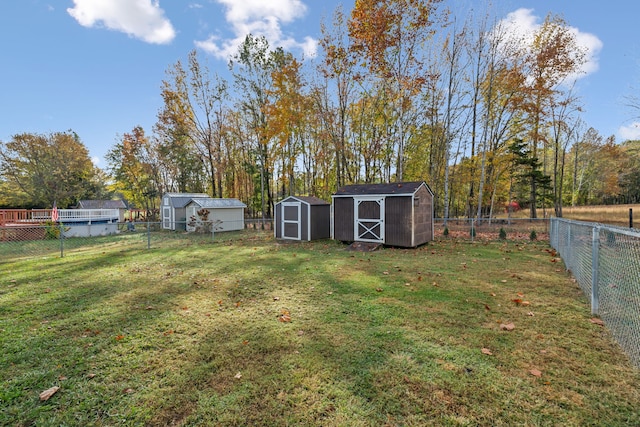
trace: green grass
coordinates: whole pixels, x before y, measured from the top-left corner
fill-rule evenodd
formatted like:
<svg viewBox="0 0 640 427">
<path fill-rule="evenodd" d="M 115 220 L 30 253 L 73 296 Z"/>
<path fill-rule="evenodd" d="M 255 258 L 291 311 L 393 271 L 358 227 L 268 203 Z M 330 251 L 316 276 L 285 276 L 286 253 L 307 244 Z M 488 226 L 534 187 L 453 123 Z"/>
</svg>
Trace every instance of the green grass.
<svg viewBox="0 0 640 427">
<path fill-rule="evenodd" d="M 148 251 L 133 244 L 103 244 L 68 250 L 63 258 L 53 256 L 0 263 L 0 424 L 16 426 L 115 425 L 319 425 L 324 426 L 441 425 L 462 426 L 563 425 L 640 425 L 640 376 L 617 347 L 607 330 L 590 322 L 588 301 L 542 242 L 435 242 L 414 250 L 385 249 L 370 253 L 350 252 L 336 242 L 281 244 L 265 234 L 238 233 L 228 240 L 167 239 Z M 39 393 L 57 384 L 61 389 L 46 402 L 39 402 Z M 514 323 L 514 331 L 501 330 L 500 324 Z M 290 313 L 291 322 L 280 322 L 283 313 Z M 515 299 L 530 303 L 517 306 Z"/>
</svg>

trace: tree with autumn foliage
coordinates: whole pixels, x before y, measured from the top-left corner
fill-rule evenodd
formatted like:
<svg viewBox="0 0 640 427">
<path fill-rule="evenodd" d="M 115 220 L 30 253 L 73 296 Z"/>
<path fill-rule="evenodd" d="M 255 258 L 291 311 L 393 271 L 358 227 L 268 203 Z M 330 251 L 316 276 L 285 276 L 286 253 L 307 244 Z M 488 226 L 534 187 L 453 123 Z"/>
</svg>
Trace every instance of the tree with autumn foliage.
<svg viewBox="0 0 640 427">
<path fill-rule="evenodd" d="M 361 56 L 367 68 L 376 78 L 380 79 L 389 94 L 388 101 L 394 115 L 388 116 L 389 122 L 387 126 L 390 130 L 389 137 L 394 141 L 395 169 L 396 181 L 404 180 L 405 147 L 417 118 L 418 112 L 416 101 L 427 81 L 425 70 L 425 46 L 438 28 L 446 22 L 446 14 L 437 10 L 442 0 L 356 0 L 348 25 L 354 51 Z"/>
<path fill-rule="evenodd" d="M 282 187 L 281 196 L 296 195 L 296 179 L 295 175 L 296 163 L 303 151 L 305 136 L 305 117 L 308 111 L 307 104 L 308 100 L 303 92 L 304 82 L 300 73 L 301 64 L 289 52 L 277 51 L 276 61 L 278 65 L 272 72 L 272 87 L 268 92 L 268 97 L 264 106 L 264 111 L 269 123 L 266 138 L 274 141 L 274 155 L 279 158 L 280 182 Z"/>
<path fill-rule="evenodd" d="M 271 217 L 272 208 L 274 203 L 272 184 L 274 165 L 273 166 L 272 135 L 269 130 L 269 119 L 266 112 L 267 106 L 272 103 L 273 73 L 282 62 L 277 60 L 284 55 L 282 48 L 271 51 L 267 40 L 264 36 L 258 37 L 249 34 L 239 47 L 237 52 L 229 63 L 234 79 L 235 88 L 243 95 L 237 99 L 237 106 L 246 127 L 251 145 L 251 152 L 259 168 L 260 210 L 263 217 Z"/>
<path fill-rule="evenodd" d="M 162 190 L 159 185 L 159 169 L 155 149 L 141 126 L 137 126 L 129 133 L 125 133 L 112 149 L 107 152 L 106 157 L 110 167 L 110 172 L 115 181 L 113 189 L 124 195 L 126 199 L 133 203 L 137 207 L 152 212 L 157 209 Z"/>
<path fill-rule="evenodd" d="M 98 169 L 93 165 L 86 147 L 74 131 L 52 133 L 47 135 L 27 133 L 14 135 L 7 143 L 0 142 L 0 187 L 2 204 L 8 207 L 39 208 L 50 208 L 55 202 L 59 208 L 74 206 L 80 200 L 108 196 Z"/>
<path fill-rule="evenodd" d="M 533 40 L 525 53 L 522 72 L 527 78 L 528 83 L 525 88 L 528 98 L 524 107 L 529 119 L 529 135 L 531 160 L 532 164 L 540 160 L 538 153 L 539 148 L 545 150 L 548 141 L 545 137 L 545 130 L 548 126 L 552 105 L 561 94 L 563 86 L 567 84 L 569 79 L 578 74 L 585 61 L 585 51 L 578 45 L 575 33 L 561 17 L 549 14 L 540 28 L 534 35 Z M 530 218 L 537 218 L 537 180 L 532 176 L 530 183 Z"/>
<path fill-rule="evenodd" d="M 162 93 L 165 104 L 158 116 L 157 130 L 162 138 L 161 144 L 177 147 L 176 151 L 178 163 L 186 167 L 180 172 L 187 173 L 195 166 L 196 161 L 204 165 L 208 184 L 205 189 L 215 196 L 222 197 L 224 164 L 223 158 L 225 135 L 224 118 L 226 113 L 227 89 L 227 82 L 216 74 L 212 74 L 206 65 L 198 57 L 197 53 L 194 49 L 188 56 L 188 66 L 186 71 L 179 61 L 168 70 L 168 80 L 163 81 Z M 183 155 L 182 147 L 190 146 L 196 150 L 197 157 Z"/>
</svg>

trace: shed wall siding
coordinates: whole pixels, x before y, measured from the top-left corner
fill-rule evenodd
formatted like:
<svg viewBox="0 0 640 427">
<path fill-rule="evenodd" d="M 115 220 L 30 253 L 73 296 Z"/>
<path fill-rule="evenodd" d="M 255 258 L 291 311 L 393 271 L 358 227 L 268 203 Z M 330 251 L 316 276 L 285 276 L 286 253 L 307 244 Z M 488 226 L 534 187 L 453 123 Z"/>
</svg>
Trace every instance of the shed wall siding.
<svg viewBox="0 0 640 427">
<path fill-rule="evenodd" d="M 299 218 L 300 223 L 300 236 L 302 241 L 307 241 L 311 240 L 309 233 L 309 215 L 310 217 L 309 205 L 305 203 L 301 203 L 300 214 L 301 218 Z"/>
<path fill-rule="evenodd" d="M 419 198 L 419 205 L 415 207 L 414 216 L 415 214 L 415 245 L 417 246 L 433 240 L 433 197 L 429 191 L 422 186 L 414 196 Z"/>
<path fill-rule="evenodd" d="M 354 199 L 351 197 L 336 197 L 334 200 L 334 239 L 341 241 L 350 242 L 354 240 Z"/>
<path fill-rule="evenodd" d="M 275 238 L 282 238 L 281 219 L 282 204 L 278 203 L 275 208 L 274 217 L 274 234 Z"/>
<path fill-rule="evenodd" d="M 315 240 L 320 239 L 326 239 L 330 238 L 330 212 L 331 208 L 329 204 L 325 205 L 316 205 L 311 207 L 311 239 Z"/>
<path fill-rule="evenodd" d="M 412 222 L 411 218 L 412 198 L 408 196 L 400 196 L 398 197 L 387 197 L 385 208 L 385 244 L 393 246 L 412 247 Z"/>
</svg>

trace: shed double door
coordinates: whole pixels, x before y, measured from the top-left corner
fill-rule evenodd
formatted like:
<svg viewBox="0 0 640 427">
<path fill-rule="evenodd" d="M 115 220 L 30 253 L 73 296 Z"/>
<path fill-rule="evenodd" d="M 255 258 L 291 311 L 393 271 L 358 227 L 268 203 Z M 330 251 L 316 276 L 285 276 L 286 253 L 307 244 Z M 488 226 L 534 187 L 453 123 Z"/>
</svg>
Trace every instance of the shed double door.
<svg viewBox="0 0 640 427">
<path fill-rule="evenodd" d="M 282 202 L 282 218 L 281 222 L 282 236 L 283 239 L 301 240 L 301 225 L 302 221 L 301 214 L 301 202 Z"/>
<path fill-rule="evenodd" d="M 385 243 L 384 222 L 384 213 L 385 197 L 372 197 L 368 198 L 354 198 L 354 232 L 355 240 L 358 241 L 381 243 Z"/>
</svg>

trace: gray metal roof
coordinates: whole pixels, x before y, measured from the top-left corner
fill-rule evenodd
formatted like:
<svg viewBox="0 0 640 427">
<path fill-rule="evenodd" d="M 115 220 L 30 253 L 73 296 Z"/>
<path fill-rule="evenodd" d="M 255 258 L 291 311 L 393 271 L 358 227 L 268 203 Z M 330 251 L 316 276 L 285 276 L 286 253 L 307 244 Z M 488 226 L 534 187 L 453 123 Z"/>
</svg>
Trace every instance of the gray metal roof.
<svg viewBox="0 0 640 427">
<path fill-rule="evenodd" d="M 164 198 L 167 197 L 169 198 L 169 205 L 175 208 L 184 208 L 189 202 L 195 198 L 208 198 L 209 196 L 203 193 L 165 193 L 163 196 L 163 204 L 164 202 Z"/>
<path fill-rule="evenodd" d="M 193 198 L 189 201 L 195 204 L 202 208 L 246 208 L 246 205 L 237 199 L 223 198 Z"/>
</svg>

